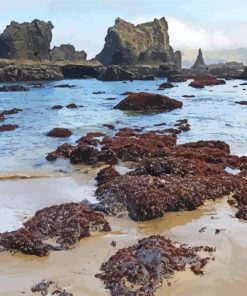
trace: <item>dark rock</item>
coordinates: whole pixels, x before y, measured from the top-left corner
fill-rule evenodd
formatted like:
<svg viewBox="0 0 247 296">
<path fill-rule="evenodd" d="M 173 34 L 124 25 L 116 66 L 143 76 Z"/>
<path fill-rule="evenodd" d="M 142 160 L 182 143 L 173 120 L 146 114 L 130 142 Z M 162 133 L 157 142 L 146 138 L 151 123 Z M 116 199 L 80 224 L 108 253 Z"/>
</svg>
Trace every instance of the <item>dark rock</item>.
<svg viewBox="0 0 247 296">
<path fill-rule="evenodd" d="M 0 128 L 0 132 L 10 131 L 14 130 L 20 126 L 17 125 L 8 124 L 6 125 L 1 125 Z"/>
<path fill-rule="evenodd" d="M 72 133 L 69 129 L 65 128 L 54 128 L 54 129 L 48 132 L 47 135 L 47 136 L 54 137 L 58 137 L 60 138 L 65 137 L 69 137 L 73 134 Z"/>
<path fill-rule="evenodd" d="M 89 77 L 98 78 L 102 70 L 102 66 L 100 65 L 94 65 L 96 66 L 90 65 L 74 65 L 70 64 L 72 65 L 65 65 L 61 67 L 62 72 L 64 77 L 67 78 L 84 78 Z"/>
<path fill-rule="evenodd" d="M 116 128 L 112 125 L 110 124 L 103 124 L 102 126 L 106 127 L 113 130 L 114 129 Z"/>
<path fill-rule="evenodd" d="M 30 23 L 25 22 L 21 24 L 13 21 L 10 25 L 8 25 L 0 37 L 0 58 L 9 59 L 25 59 L 40 60 L 44 59 L 46 60 L 50 60 L 50 45 L 52 38 L 52 32 L 53 26 L 51 22 L 46 22 L 38 20 L 34 20 Z"/>
<path fill-rule="evenodd" d="M 74 103 L 70 103 L 72 104 L 69 104 L 65 107 L 69 109 L 75 109 L 79 107 Z"/>
<path fill-rule="evenodd" d="M 145 111 L 146 110 L 157 110 L 170 111 L 177 108 L 181 108 L 182 106 L 182 102 L 169 98 L 170 97 L 160 95 L 141 92 L 139 93 L 135 93 L 131 94 L 117 105 L 113 108 L 117 109 L 126 110 L 131 110 L 136 111 L 141 110 Z"/>
<path fill-rule="evenodd" d="M 194 98 L 196 96 L 194 95 L 184 95 L 181 97 L 188 98 Z"/>
<path fill-rule="evenodd" d="M 64 84 L 60 84 L 62 85 L 58 85 L 54 86 L 57 88 L 74 88 L 75 86 L 76 85 Z"/>
<path fill-rule="evenodd" d="M 105 168 L 100 171 L 97 175 L 95 179 L 97 181 L 97 185 L 99 186 L 106 183 L 111 182 L 116 178 L 120 176 L 120 174 L 116 171 L 114 167 L 110 166 L 110 167 Z"/>
<path fill-rule="evenodd" d="M 13 92 L 28 91 L 29 89 L 29 88 L 19 85 L 11 85 L 7 86 L 0 86 L 0 92 Z"/>
<path fill-rule="evenodd" d="M 100 94 L 105 94 L 105 92 L 100 91 L 96 91 L 94 92 L 92 93 L 97 95 Z"/>
<path fill-rule="evenodd" d="M 109 28 L 105 40 L 105 44 L 103 50 L 95 57 L 105 65 L 109 65 L 114 64 L 118 65 L 129 64 L 142 64 L 146 65 L 150 64 L 154 64 L 158 65 L 169 61 L 179 66 L 179 61 L 178 54 L 175 55 L 173 50 L 169 43 L 168 26 L 166 19 L 163 16 L 160 20 L 156 19 L 152 22 L 141 24 L 136 26 L 119 18 L 115 19 L 115 25 Z"/>
<path fill-rule="evenodd" d="M 24 223 L 23 228 L 12 232 L 7 232 L 0 234 L 0 246 L 4 247 L 7 250 L 15 250 L 27 254 L 39 256 L 47 256 L 50 250 L 60 250 L 67 249 L 82 239 L 89 236 L 92 231 L 111 231 L 110 227 L 103 215 L 92 210 L 88 206 L 77 203 L 65 203 L 67 204 L 56 205 L 37 211 L 33 218 Z M 48 239 L 53 240 L 55 239 L 57 245 L 55 246 L 50 245 L 46 242 Z"/>
<path fill-rule="evenodd" d="M 55 46 L 52 48 L 51 53 L 51 60 L 54 61 L 76 61 L 81 60 L 86 61 L 87 55 L 85 51 L 76 51 L 74 46 L 70 44 L 63 44 L 59 46 L 60 47 Z"/>
<path fill-rule="evenodd" d="M 128 296 L 132 295 L 141 296 L 141 295 L 154 296 L 155 292 L 162 283 L 164 278 L 166 279 L 171 278 L 175 272 L 186 270 L 185 269 L 188 265 L 195 274 L 203 274 L 203 267 L 207 264 L 210 259 L 208 257 L 202 258 L 196 253 L 205 250 L 212 251 L 212 248 L 204 247 L 197 247 L 193 248 L 185 245 L 179 245 L 178 243 L 174 243 L 163 236 L 154 235 L 138 241 L 136 245 L 121 249 L 106 262 L 101 265 L 101 273 L 95 276 L 99 278 L 103 281 L 107 289 L 109 289 L 112 296 Z"/>
<path fill-rule="evenodd" d="M 180 74 L 177 74 L 173 75 L 169 75 L 167 79 L 167 81 L 171 83 L 175 83 L 186 82 L 188 79 L 184 76 Z"/>
<path fill-rule="evenodd" d="M 237 101 L 234 103 L 242 105 L 247 105 L 247 101 Z"/>
<path fill-rule="evenodd" d="M 22 109 L 16 108 L 12 108 L 14 109 L 6 110 L 4 111 L 0 113 L 0 114 L 9 115 L 18 114 L 16 113 L 22 112 Z"/>
<path fill-rule="evenodd" d="M 159 85 L 159 88 L 160 90 L 172 88 L 175 86 L 173 84 L 169 82 L 164 82 L 166 83 L 161 83 L 163 84 Z"/>
<path fill-rule="evenodd" d="M 63 108 L 63 106 L 61 105 L 55 105 L 51 107 L 53 108 L 52 109 L 56 110 L 57 109 L 58 110 Z"/>
<path fill-rule="evenodd" d="M 126 70 L 125 70 L 119 66 L 115 65 L 111 65 L 113 66 L 108 66 L 104 72 L 98 77 L 99 80 L 106 81 L 116 81 L 131 80 L 134 78 L 134 74 Z"/>
</svg>

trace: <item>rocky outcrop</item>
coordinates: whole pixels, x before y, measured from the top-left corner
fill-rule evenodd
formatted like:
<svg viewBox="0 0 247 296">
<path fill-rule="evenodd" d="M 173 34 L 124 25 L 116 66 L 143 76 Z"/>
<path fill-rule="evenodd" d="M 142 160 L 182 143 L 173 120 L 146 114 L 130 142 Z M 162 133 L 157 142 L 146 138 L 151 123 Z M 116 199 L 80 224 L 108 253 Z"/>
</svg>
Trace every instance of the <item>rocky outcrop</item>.
<svg viewBox="0 0 247 296">
<path fill-rule="evenodd" d="M 62 73 L 61 67 L 52 65 L 46 65 L 36 64 L 32 65 L 26 64 L 11 64 L 9 65 L 1 65 L 0 68 L 0 82 L 5 82 L 28 81 L 51 80 L 56 80 L 61 79 L 64 77 Z"/>
<path fill-rule="evenodd" d="M 67 249 L 82 239 L 90 236 L 91 232 L 98 231 L 110 231 L 111 229 L 108 223 L 105 219 L 103 215 L 92 210 L 88 206 L 77 203 L 65 203 L 67 204 L 56 205 L 37 211 L 34 216 L 23 224 L 23 227 L 15 231 L 10 232 L 0 233 L 0 246 L 7 250 L 13 250 L 32 255 L 41 256 L 45 256 L 49 254 L 50 250 L 60 250 Z M 49 244 L 48 240 L 53 240 L 53 244 Z"/>
<path fill-rule="evenodd" d="M 11 59 L 22 59 L 41 60 L 43 59 L 50 60 L 50 45 L 52 38 L 52 34 L 53 24 L 50 22 L 46 22 L 38 20 L 33 20 L 31 23 L 25 22 L 21 24 L 13 21 L 10 25 L 8 25 L 0 37 L 0 58 Z"/>
<path fill-rule="evenodd" d="M 140 111 L 143 110 L 155 110 L 170 111 L 177 108 L 182 108 L 182 102 L 169 98 L 169 97 L 156 94 L 153 94 L 141 92 L 139 93 L 135 93 L 131 94 L 117 105 L 114 107 L 115 109 L 126 110 Z"/>
<path fill-rule="evenodd" d="M 98 79 L 104 81 L 118 81 L 133 80 L 134 78 L 134 74 L 126 70 L 125 70 L 119 66 L 115 65 L 111 65 L 113 66 L 109 66 L 103 71 L 102 72 Z"/>
<path fill-rule="evenodd" d="M 54 61 L 76 61 L 81 60 L 85 61 L 87 57 L 87 55 L 85 51 L 76 51 L 74 46 L 70 44 L 63 44 L 58 47 L 56 46 L 55 45 L 51 51 L 51 60 Z"/>
<path fill-rule="evenodd" d="M 202 50 L 200 49 L 199 49 L 197 58 L 194 65 L 193 65 L 191 69 L 194 71 L 192 72 L 203 72 L 205 71 L 207 66 L 206 65 L 203 58 Z"/>
<path fill-rule="evenodd" d="M 154 64 L 158 65 L 169 61 L 178 66 L 180 65 L 180 58 L 179 53 L 175 54 L 169 43 L 168 26 L 167 20 L 163 17 L 160 19 L 154 19 L 154 21 L 142 24 L 136 26 L 120 18 L 117 18 L 114 26 L 109 28 L 105 41 L 104 49 L 95 57 L 105 65 L 109 65 L 113 64 L 122 65 L 145 64 Z"/>
</svg>

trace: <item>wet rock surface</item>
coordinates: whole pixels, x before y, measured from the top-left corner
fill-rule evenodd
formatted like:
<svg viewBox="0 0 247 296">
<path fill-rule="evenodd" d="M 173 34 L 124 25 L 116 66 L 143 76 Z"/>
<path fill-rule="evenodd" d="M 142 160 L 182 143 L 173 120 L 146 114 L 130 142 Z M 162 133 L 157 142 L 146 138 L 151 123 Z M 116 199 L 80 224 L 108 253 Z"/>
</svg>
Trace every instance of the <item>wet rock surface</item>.
<svg viewBox="0 0 247 296">
<path fill-rule="evenodd" d="M 115 109 L 126 110 L 138 111 L 157 110 L 169 111 L 173 110 L 177 108 L 182 108 L 183 103 L 179 101 L 169 98 L 170 97 L 142 92 L 139 93 L 134 93 L 129 95 L 122 101 L 117 105 L 114 107 Z"/>
<path fill-rule="evenodd" d="M 173 88 L 175 86 L 173 84 L 169 82 L 167 82 L 160 84 L 159 87 L 160 90 Z"/>
<path fill-rule="evenodd" d="M 31 289 L 31 292 L 36 294 L 38 293 L 43 296 L 53 295 L 64 296 L 72 296 L 74 295 L 65 291 L 67 290 L 62 289 L 59 287 L 55 286 L 55 283 L 52 281 L 46 281 L 44 280 L 39 283 L 34 285 Z"/>
<path fill-rule="evenodd" d="M 99 278 L 104 282 L 105 286 L 110 292 L 112 296 L 123 295 L 128 295 L 139 296 L 144 295 L 149 296 L 153 296 L 158 287 L 162 284 L 163 280 L 168 280 L 178 271 L 184 271 L 187 265 L 196 274 L 203 274 L 203 269 L 210 259 L 208 256 L 203 258 L 196 253 L 201 250 L 212 252 L 213 248 L 193 247 L 189 247 L 185 245 L 180 245 L 169 240 L 163 236 L 155 235 L 141 240 L 135 245 L 121 249 L 106 262 L 101 265 L 101 273 L 95 276 Z"/>
<path fill-rule="evenodd" d="M 11 232 L 0 233 L 0 245 L 7 250 L 19 251 L 25 254 L 40 256 L 45 256 L 49 254 L 50 250 L 60 250 L 67 249 L 72 246 L 77 242 L 86 237 L 90 236 L 90 233 L 94 231 L 109 231 L 111 230 L 109 225 L 102 214 L 94 211 L 85 205 L 77 203 L 66 203 L 68 204 L 56 205 L 37 211 L 33 218 L 24 223 L 21 229 Z M 48 240 L 54 240 L 53 244 L 49 243 Z"/>
<path fill-rule="evenodd" d="M 53 129 L 47 133 L 47 136 L 52 137 L 56 137 L 60 138 L 69 137 L 73 134 L 72 133 L 69 129 L 65 128 L 55 128 Z"/>
<path fill-rule="evenodd" d="M 0 132 L 3 132 L 10 131 L 14 130 L 20 126 L 17 125 L 8 124 L 6 125 L 0 125 Z"/>
<path fill-rule="evenodd" d="M 204 88 L 206 86 L 210 86 L 221 85 L 226 83 L 225 80 L 219 79 L 211 75 L 203 75 L 199 76 L 196 76 L 193 82 L 192 82 L 188 85 L 194 88 Z"/>
</svg>

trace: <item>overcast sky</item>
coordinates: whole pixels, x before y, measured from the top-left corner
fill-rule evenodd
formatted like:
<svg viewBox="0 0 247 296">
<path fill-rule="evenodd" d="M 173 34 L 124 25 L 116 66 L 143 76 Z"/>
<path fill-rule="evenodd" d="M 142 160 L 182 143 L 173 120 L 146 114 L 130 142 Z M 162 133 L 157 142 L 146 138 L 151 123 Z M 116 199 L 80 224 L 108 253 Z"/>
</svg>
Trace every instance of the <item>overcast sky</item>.
<svg viewBox="0 0 247 296">
<path fill-rule="evenodd" d="M 247 0 L 241 0 L 139 0 L 44 0 L 40 1 L 34 0 L 0 0 L 0 30 L 2 32 L 7 24 L 14 20 L 19 22 L 30 21 L 36 18 L 48 21 L 51 20 L 54 24 L 52 45 L 59 45 L 62 43 L 71 43 L 79 50 L 83 49 L 88 53 L 89 57 L 93 57 L 102 49 L 108 26 L 113 26 L 115 18 L 120 17 L 136 24 L 142 22 L 148 21 L 165 16 L 169 23 L 169 30 L 171 45 L 176 48 L 193 48 L 214 49 L 243 47 L 247 47 Z"/>
</svg>

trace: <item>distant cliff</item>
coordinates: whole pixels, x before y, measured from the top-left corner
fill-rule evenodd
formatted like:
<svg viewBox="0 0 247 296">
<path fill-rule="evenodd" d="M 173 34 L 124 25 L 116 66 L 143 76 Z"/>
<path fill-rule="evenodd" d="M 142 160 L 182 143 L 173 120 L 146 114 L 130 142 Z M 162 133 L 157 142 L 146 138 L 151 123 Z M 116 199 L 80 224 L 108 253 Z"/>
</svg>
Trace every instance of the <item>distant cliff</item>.
<svg viewBox="0 0 247 296">
<path fill-rule="evenodd" d="M 27 59 L 38 60 L 45 59 L 50 60 L 50 45 L 52 38 L 52 34 L 53 24 L 50 22 L 46 22 L 38 20 L 33 20 L 31 23 L 25 22 L 21 24 L 13 21 L 10 25 L 8 25 L 4 31 L 0 36 L 0 58 L 9 59 Z"/>
<path fill-rule="evenodd" d="M 63 44 L 58 47 L 56 46 L 55 45 L 51 51 L 51 60 L 54 61 L 65 61 L 86 60 L 87 55 L 85 51 L 76 51 L 74 46 L 70 44 Z"/>
<path fill-rule="evenodd" d="M 163 17 L 160 19 L 154 19 L 154 21 L 142 24 L 136 26 L 120 18 L 117 18 L 114 26 L 109 28 L 105 40 L 105 44 L 103 50 L 95 57 L 105 65 L 115 64 L 120 65 L 146 64 L 157 65 L 169 62 L 175 64 L 180 68 L 181 60 L 181 55 L 179 51 L 175 53 L 169 43 L 168 26 L 167 20 Z"/>
</svg>

